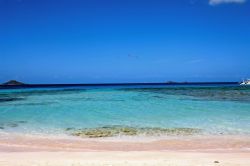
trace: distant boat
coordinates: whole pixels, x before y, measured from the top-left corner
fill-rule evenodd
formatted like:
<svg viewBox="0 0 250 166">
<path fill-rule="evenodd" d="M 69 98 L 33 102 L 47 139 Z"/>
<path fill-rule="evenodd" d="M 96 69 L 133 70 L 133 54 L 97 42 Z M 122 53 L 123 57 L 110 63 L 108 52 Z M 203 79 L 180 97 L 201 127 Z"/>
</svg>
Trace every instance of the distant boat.
<svg viewBox="0 0 250 166">
<path fill-rule="evenodd" d="M 250 79 L 246 79 L 248 80 L 244 80 L 239 84 L 242 85 L 250 85 Z"/>
</svg>

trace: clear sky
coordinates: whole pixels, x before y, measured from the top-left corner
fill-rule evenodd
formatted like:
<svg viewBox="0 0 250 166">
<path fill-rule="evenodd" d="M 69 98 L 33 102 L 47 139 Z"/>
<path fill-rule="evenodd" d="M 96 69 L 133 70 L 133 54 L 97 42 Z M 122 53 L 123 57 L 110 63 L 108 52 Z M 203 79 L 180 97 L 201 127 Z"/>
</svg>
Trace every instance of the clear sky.
<svg viewBox="0 0 250 166">
<path fill-rule="evenodd" d="M 16 79 L 28 83 L 96 83 L 119 82 L 150 82 L 181 81 L 239 81 L 243 78 L 250 77 L 250 0 L 244 0 L 114 0 L 0 0 L 0 83 L 12 79 Z"/>
</svg>

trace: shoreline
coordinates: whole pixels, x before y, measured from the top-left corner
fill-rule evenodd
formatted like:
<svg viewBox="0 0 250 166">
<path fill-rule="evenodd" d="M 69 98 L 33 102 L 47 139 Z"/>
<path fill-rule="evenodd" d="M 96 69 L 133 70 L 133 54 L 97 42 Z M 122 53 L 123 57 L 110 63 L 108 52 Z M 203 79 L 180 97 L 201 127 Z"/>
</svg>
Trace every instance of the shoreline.
<svg viewBox="0 0 250 166">
<path fill-rule="evenodd" d="M 17 135 L 10 134 L 6 137 L 0 137 L 0 166 L 83 166 L 250 166 L 250 141 L 249 136 L 217 136 L 187 137 L 163 139 L 151 141 L 141 138 L 141 140 L 126 141 L 126 139 L 78 139 L 69 139 L 33 136 Z"/>
</svg>

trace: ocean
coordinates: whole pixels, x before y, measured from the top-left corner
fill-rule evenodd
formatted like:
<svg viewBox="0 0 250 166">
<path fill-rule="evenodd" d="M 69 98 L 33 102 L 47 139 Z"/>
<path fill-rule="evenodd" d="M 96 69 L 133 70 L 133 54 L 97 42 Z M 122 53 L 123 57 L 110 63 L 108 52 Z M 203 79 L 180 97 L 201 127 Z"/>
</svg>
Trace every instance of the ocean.
<svg viewBox="0 0 250 166">
<path fill-rule="evenodd" d="M 111 137 L 117 138 L 124 137 L 176 137 L 229 135 L 242 136 L 250 136 L 250 86 L 240 86 L 236 84 L 203 84 L 187 85 L 183 85 L 134 85 L 90 86 L 69 86 L 37 87 L 9 89 L 0 89 L 0 134 L 15 134 L 36 135 L 50 137 L 50 136 L 80 138 L 88 138 Z"/>
</svg>

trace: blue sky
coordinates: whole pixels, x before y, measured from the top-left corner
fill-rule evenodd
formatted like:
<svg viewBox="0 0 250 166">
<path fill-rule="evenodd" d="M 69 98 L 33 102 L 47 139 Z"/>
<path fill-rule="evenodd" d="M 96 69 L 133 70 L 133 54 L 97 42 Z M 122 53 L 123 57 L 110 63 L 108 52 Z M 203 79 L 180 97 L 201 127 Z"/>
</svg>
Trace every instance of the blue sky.
<svg viewBox="0 0 250 166">
<path fill-rule="evenodd" d="M 96 83 L 119 82 L 163 82 L 171 80 L 176 81 L 239 81 L 243 78 L 250 77 L 250 2 L 246 0 L 117 0 L 14 0 L 0 0 L 0 82 L 4 82 L 10 79 L 15 79 L 29 83 Z"/>
</svg>

